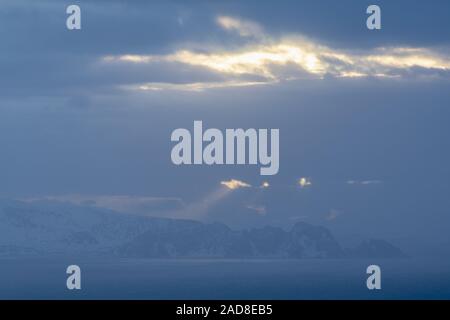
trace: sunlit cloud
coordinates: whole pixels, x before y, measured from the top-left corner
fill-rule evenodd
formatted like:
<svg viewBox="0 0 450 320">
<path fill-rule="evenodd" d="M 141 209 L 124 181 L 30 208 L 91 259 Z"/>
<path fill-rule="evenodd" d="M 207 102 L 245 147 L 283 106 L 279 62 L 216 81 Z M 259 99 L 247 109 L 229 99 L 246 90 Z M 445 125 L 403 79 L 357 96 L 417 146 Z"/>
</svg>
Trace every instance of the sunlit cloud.
<svg viewBox="0 0 450 320">
<path fill-rule="evenodd" d="M 233 190 L 241 188 L 246 188 L 251 187 L 251 185 L 242 181 L 234 179 L 230 179 L 232 180 L 225 181 L 221 181 L 221 185 L 223 185 L 225 186 L 229 189 Z"/>
<path fill-rule="evenodd" d="M 311 74 L 321 75 L 325 74 L 327 66 L 323 62 L 313 48 L 308 48 L 308 44 L 275 43 L 263 45 L 234 52 L 212 53 L 207 54 L 188 51 L 180 51 L 172 55 L 166 56 L 167 61 L 177 62 L 197 66 L 208 68 L 217 72 L 234 75 L 243 75 L 245 74 L 257 76 L 273 80 L 281 80 L 280 75 L 273 67 L 291 64 Z"/>
<path fill-rule="evenodd" d="M 385 47 L 355 51 L 351 50 L 337 49 L 324 45 L 317 41 L 298 34 L 274 37 L 264 32 L 263 28 L 254 22 L 227 16 L 220 16 L 216 19 L 218 26 L 228 31 L 236 32 L 242 37 L 253 37 L 239 48 L 228 49 L 213 47 L 207 44 L 198 44 L 198 50 L 190 48 L 180 48 L 169 54 L 161 55 L 129 54 L 104 56 L 103 61 L 108 64 L 115 63 L 150 64 L 179 64 L 208 71 L 220 75 L 223 80 L 213 82 L 193 80 L 189 83 L 180 84 L 175 82 L 165 81 L 138 84 L 126 87 L 136 90 L 150 91 L 171 90 L 202 91 L 206 89 L 274 84 L 286 81 L 308 78 L 322 79 L 326 78 L 360 78 L 365 77 L 388 78 L 403 78 L 434 73 L 439 74 L 450 71 L 450 60 L 448 55 L 428 48 L 412 47 Z"/>
<path fill-rule="evenodd" d="M 266 181 L 262 183 L 260 187 L 263 188 L 269 188 L 270 185 L 269 182 Z"/>
<path fill-rule="evenodd" d="M 380 48 L 377 55 L 370 55 L 366 57 L 367 61 L 380 65 L 389 67 L 402 69 L 415 67 L 419 67 L 429 69 L 450 70 L 450 60 L 439 56 L 428 49 L 422 48 Z"/>
<path fill-rule="evenodd" d="M 221 181 L 220 184 L 226 187 L 225 188 L 221 187 L 214 189 L 199 200 L 193 202 L 188 204 L 184 207 L 179 210 L 176 210 L 167 215 L 173 218 L 180 218 L 201 219 L 207 216 L 211 209 L 232 194 L 234 190 L 242 188 L 249 188 L 252 186 L 245 182 L 236 179 L 232 179 L 227 181 Z M 257 210 L 254 207 L 253 210 Z M 262 214 L 261 212 L 258 213 Z"/>
<path fill-rule="evenodd" d="M 299 179 L 298 184 L 299 184 L 301 188 L 305 188 L 308 187 L 312 185 L 312 182 L 309 178 L 303 177 Z"/>
<path fill-rule="evenodd" d="M 102 59 L 106 62 L 110 62 L 119 61 L 124 62 L 143 63 L 148 63 L 156 61 L 159 59 L 155 56 L 145 55 L 139 55 L 125 54 L 127 55 L 115 56 L 106 56 Z"/>
<path fill-rule="evenodd" d="M 253 36 L 255 37 L 259 37 L 263 35 L 263 30 L 261 26 L 255 22 L 239 19 L 233 17 L 225 16 L 220 16 L 216 19 L 218 25 L 224 29 L 229 31 L 233 31 L 237 32 L 240 36 L 245 37 Z"/>
<path fill-rule="evenodd" d="M 255 86 L 266 85 L 268 82 L 242 81 L 226 81 L 222 82 L 207 82 L 185 83 L 151 83 L 135 85 L 124 86 L 124 88 L 136 89 L 143 91 L 156 91 L 167 90 L 190 91 L 194 91 L 199 92 L 203 91 L 207 89 L 222 88 L 243 87 Z"/>
</svg>

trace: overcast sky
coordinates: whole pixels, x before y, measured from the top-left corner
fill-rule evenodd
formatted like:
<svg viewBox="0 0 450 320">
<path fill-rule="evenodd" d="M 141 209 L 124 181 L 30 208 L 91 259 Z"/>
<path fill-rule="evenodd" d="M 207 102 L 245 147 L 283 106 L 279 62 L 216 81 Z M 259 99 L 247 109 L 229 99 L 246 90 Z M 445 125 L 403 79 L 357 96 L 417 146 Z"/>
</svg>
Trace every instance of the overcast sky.
<svg viewBox="0 0 450 320">
<path fill-rule="evenodd" d="M 381 236 L 402 241 L 445 241 L 450 227 L 449 171 L 450 103 L 450 3 L 446 1 L 376 1 L 382 9 L 382 30 L 371 31 L 366 28 L 366 8 L 372 1 L 280 1 L 270 4 L 264 1 L 159 1 L 16 1 L 2 0 L 0 11 L 0 196 L 29 199 L 44 197 L 108 207 L 125 212 L 220 221 L 239 228 L 267 224 L 286 226 L 300 220 L 327 226 L 339 233 Z M 280 128 L 280 171 L 276 176 L 261 177 L 257 166 L 174 166 L 170 159 L 170 133 L 177 128 L 192 128 L 194 120 L 202 120 L 205 128 Z M 73 3 L 81 6 L 82 30 L 70 31 L 66 29 L 66 7 Z M 232 178 L 248 185 L 232 189 L 220 183 Z M 266 180 L 268 187 L 260 187 Z"/>
</svg>

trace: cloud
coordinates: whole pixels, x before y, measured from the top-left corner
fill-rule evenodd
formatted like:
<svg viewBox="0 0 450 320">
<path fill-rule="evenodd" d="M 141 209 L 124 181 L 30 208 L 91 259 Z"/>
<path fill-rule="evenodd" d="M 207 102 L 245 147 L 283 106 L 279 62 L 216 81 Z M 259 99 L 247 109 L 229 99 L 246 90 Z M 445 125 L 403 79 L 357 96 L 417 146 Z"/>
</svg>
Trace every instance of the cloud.
<svg viewBox="0 0 450 320">
<path fill-rule="evenodd" d="M 312 185 L 312 182 L 309 178 L 303 177 L 299 179 L 298 184 L 299 184 L 301 188 L 305 188 L 308 187 Z"/>
<path fill-rule="evenodd" d="M 242 181 L 234 179 L 232 179 L 228 181 L 221 181 L 221 185 L 227 186 L 226 187 L 229 189 L 233 190 L 241 188 L 246 188 L 251 187 L 251 185 Z"/>
<path fill-rule="evenodd" d="M 270 186 L 269 182 L 266 181 L 262 183 L 260 187 L 261 188 L 269 188 Z"/>
<path fill-rule="evenodd" d="M 246 208 L 256 212 L 257 214 L 262 215 L 266 215 L 267 211 L 265 206 L 257 205 L 247 205 Z"/>
<path fill-rule="evenodd" d="M 244 81 L 226 81 L 222 82 L 208 82 L 182 83 L 150 83 L 135 85 L 127 86 L 123 86 L 123 87 L 137 90 L 148 91 L 175 90 L 184 91 L 190 91 L 199 92 L 203 91 L 207 89 L 241 87 L 245 87 L 263 85 L 267 84 L 266 82 Z"/>
<path fill-rule="evenodd" d="M 298 79 L 311 78 L 321 79 L 330 78 L 357 78 L 366 77 L 403 79 L 413 77 L 450 76 L 450 60 L 447 54 L 427 48 L 415 47 L 383 47 L 372 49 L 357 50 L 351 49 L 336 49 L 299 34 L 276 37 L 264 33 L 262 27 L 255 23 L 227 16 L 219 16 L 216 21 L 220 27 L 232 31 L 236 31 L 242 37 L 252 36 L 256 39 L 231 49 L 221 48 L 207 44 L 200 44 L 191 48 L 181 47 L 171 53 L 160 55 L 133 54 L 111 55 L 103 57 L 103 62 L 110 64 L 116 63 L 143 64 L 177 64 L 194 68 L 204 69 L 223 77 L 222 80 L 210 83 L 193 79 L 188 83 L 180 83 L 168 81 L 156 81 L 134 85 L 130 88 L 137 90 L 179 90 L 198 91 L 214 88 L 271 84 Z"/>
<path fill-rule="evenodd" d="M 246 20 L 238 19 L 233 17 L 225 16 L 219 16 L 216 20 L 218 25 L 224 29 L 229 31 L 233 31 L 237 32 L 240 36 L 245 37 L 253 36 L 254 37 L 259 37 L 263 36 L 263 31 L 262 27 L 258 24 L 254 22 Z"/>
<path fill-rule="evenodd" d="M 352 185 L 367 185 L 380 184 L 383 182 L 380 180 L 360 180 L 362 181 L 356 180 L 349 180 L 348 179 L 347 184 Z"/>
<path fill-rule="evenodd" d="M 124 213 L 150 215 L 158 215 L 163 212 L 167 212 L 180 209 L 186 207 L 182 199 L 174 197 L 158 197 L 140 196 L 118 195 L 61 195 L 59 196 L 49 196 L 33 198 L 20 199 L 24 201 L 37 201 L 44 200 L 68 202 L 77 205 L 86 205 L 109 209 Z"/>
</svg>

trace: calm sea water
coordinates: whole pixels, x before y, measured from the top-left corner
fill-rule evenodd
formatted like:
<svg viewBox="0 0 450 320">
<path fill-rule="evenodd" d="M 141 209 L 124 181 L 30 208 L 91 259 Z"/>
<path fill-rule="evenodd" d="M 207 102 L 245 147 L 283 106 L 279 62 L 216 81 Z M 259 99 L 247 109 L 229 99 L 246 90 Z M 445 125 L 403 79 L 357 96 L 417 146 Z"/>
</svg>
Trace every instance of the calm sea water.
<svg viewBox="0 0 450 320">
<path fill-rule="evenodd" d="M 442 261 L 421 259 L 381 260 L 202 260 L 182 260 L 78 259 L 9 259 L 1 258 L 0 263 L 0 299 L 197 299 L 450 299 L 450 261 Z M 71 264 L 78 264 L 82 270 L 82 288 L 79 292 L 66 290 L 66 267 Z M 371 264 L 378 264 L 382 270 L 382 289 L 378 291 L 369 291 L 366 287 L 366 267 Z"/>
</svg>

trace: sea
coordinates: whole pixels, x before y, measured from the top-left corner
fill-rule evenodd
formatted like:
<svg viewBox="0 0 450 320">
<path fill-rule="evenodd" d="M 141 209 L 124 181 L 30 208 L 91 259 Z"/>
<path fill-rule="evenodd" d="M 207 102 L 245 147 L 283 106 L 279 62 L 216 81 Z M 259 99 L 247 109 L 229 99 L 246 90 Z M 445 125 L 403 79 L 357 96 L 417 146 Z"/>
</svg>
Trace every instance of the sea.
<svg viewBox="0 0 450 320">
<path fill-rule="evenodd" d="M 99 257 L 79 258 L 72 257 L 44 258 L 0 258 L 0 299 L 184 299 L 233 299 L 242 300 L 259 299 L 270 300 L 287 299 L 291 300 L 330 299 L 450 299 L 450 259 L 440 259 L 410 258 L 386 260 L 382 259 L 312 259 L 294 260 L 254 259 L 250 260 L 184 259 L 124 259 Z M 69 265 L 79 265 L 81 272 L 81 290 L 69 290 L 66 285 L 68 275 L 65 271 Z M 378 265 L 381 270 L 381 289 L 368 290 L 366 283 L 368 276 L 366 272 L 369 265 Z"/>
</svg>

